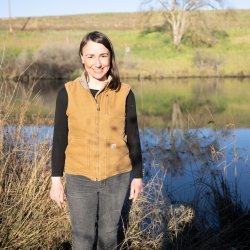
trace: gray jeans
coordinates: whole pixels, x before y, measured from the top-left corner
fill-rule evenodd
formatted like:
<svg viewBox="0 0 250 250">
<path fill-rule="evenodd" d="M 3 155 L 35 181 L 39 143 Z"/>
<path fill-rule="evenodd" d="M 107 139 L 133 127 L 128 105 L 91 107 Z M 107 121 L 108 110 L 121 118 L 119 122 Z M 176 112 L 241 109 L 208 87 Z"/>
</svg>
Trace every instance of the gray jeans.
<svg viewBox="0 0 250 250">
<path fill-rule="evenodd" d="M 121 212 L 130 181 L 130 172 L 111 177 L 101 181 L 93 181 L 83 176 L 66 174 L 66 191 L 69 208 L 72 231 L 72 250 L 92 250 L 95 240 L 97 231 L 98 231 L 97 242 L 97 250 L 109 250 L 116 249 L 117 245 L 117 230 Z M 96 223 L 97 221 L 98 229 L 96 230 Z"/>
</svg>

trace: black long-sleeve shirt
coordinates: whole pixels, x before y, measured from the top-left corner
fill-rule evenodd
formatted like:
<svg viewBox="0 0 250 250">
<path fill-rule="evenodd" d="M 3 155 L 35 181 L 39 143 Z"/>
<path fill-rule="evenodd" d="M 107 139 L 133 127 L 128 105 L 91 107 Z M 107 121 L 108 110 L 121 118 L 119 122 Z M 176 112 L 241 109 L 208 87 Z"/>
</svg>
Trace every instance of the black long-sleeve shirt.
<svg viewBox="0 0 250 250">
<path fill-rule="evenodd" d="M 68 97 L 67 92 L 64 86 L 58 93 L 56 103 L 56 108 L 54 122 L 54 130 L 52 152 L 52 176 L 62 176 L 63 174 L 65 159 L 65 152 L 68 142 L 68 118 L 66 114 L 68 103 Z M 127 136 L 127 144 L 129 149 L 129 153 L 132 165 L 133 177 L 136 178 L 143 178 L 142 169 L 142 158 L 140 142 L 138 127 L 136 109 L 135 98 L 131 89 L 126 100 L 126 113 L 125 128 L 125 132 Z M 89 89 L 94 97 L 97 92 L 98 90 Z"/>
</svg>

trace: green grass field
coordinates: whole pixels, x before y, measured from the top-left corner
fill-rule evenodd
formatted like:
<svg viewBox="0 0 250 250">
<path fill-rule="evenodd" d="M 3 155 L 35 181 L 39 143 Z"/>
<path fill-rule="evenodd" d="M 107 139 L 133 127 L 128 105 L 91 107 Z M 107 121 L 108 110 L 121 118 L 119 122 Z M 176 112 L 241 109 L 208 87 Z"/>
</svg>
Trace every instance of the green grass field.
<svg viewBox="0 0 250 250">
<path fill-rule="evenodd" d="M 88 31 L 99 30 L 107 34 L 111 39 L 114 45 L 120 70 L 122 76 L 126 77 L 131 76 L 135 77 L 139 74 L 142 76 L 161 77 L 202 76 L 215 76 L 216 72 L 208 67 L 198 68 L 194 62 L 194 56 L 197 49 L 201 50 L 203 54 L 207 54 L 215 58 L 219 56 L 223 57 L 223 63 L 220 68 L 220 75 L 225 76 L 238 75 L 240 71 L 246 76 L 250 75 L 249 61 L 250 57 L 250 10 L 236 11 L 230 15 L 225 11 L 205 11 L 207 22 L 214 32 L 217 32 L 215 45 L 209 46 L 203 43 L 192 47 L 188 42 L 188 35 L 184 40 L 185 44 L 182 45 L 179 50 L 173 47 L 172 43 L 170 30 L 165 30 L 162 27 L 164 21 L 162 17 L 159 13 L 155 12 L 152 17 L 151 21 L 146 25 L 146 18 L 145 13 L 140 12 L 136 13 L 115 13 L 81 15 L 50 17 L 44 17 L 30 18 L 24 29 L 23 28 L 27 20 L 26 18 L 17 18 L 10 20 L 15 34 L 9 32 L 9 19 L 1 19 L 0 26 L 1 41 L 0 39 L 1 52 L 5 50 L 5 62 L 10 57 L 17 56 L 24 50 L 32 54 L 41 47 L 46 45 L 53 46 L 64 46 L 67 38 L 70 45 L 75 47 L 76 55 L 80 40 Z M 130 52 L 126 54 L 125 49 L 126 45 L 130 47 Z"/>
</svg>

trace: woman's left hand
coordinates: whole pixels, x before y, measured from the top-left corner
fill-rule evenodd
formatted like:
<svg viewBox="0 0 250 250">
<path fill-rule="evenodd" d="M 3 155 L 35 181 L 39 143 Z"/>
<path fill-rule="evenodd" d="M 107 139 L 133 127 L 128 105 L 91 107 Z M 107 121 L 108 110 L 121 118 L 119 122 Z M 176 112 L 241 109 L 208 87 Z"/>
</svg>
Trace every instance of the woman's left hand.
<svg viewBox="0 0 250 250">
<path fill-rule="evenodd" d="M 134 203 L 136 199 L 137 199 L 139 195 L 143 190 L 143 185 L 142 178 L 134 178 L 131 183 L 130 194 L 130 195 L 129 199 L 133 201 Z"/>
</svg>

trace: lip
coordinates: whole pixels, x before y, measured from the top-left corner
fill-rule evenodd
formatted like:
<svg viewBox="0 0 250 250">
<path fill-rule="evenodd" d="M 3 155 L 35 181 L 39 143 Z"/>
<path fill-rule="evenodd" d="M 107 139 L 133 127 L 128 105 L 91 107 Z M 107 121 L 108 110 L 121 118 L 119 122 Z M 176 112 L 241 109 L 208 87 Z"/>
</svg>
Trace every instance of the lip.
<svg viewBox="0 0 250 250">
<path fill-rule="evenodd" d="M 94 69 L 92 70 L 96 73 L 102 73 L 103 71 L 103 69 Z"/>
</svg>

